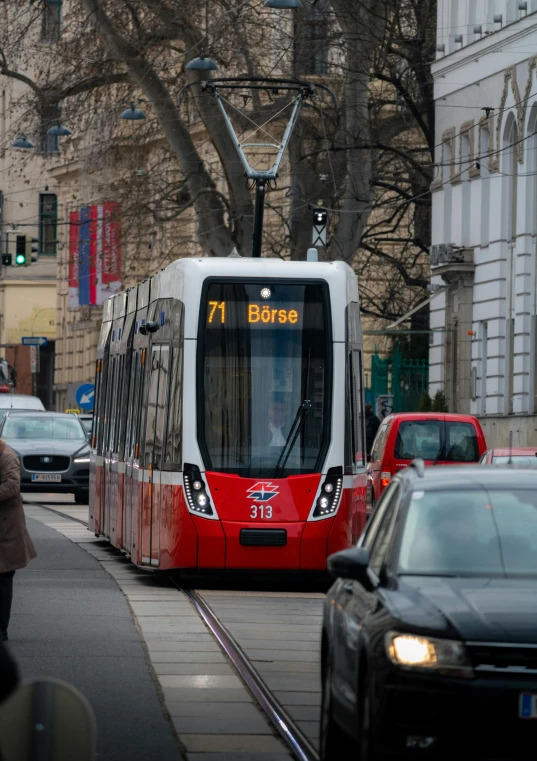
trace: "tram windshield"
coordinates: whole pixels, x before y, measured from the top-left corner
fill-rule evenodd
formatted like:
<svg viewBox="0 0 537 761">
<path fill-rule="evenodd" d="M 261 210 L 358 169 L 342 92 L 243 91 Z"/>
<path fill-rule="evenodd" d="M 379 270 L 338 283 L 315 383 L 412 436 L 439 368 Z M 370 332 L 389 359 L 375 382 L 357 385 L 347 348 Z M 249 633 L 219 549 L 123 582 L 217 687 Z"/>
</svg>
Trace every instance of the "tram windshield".
<svg viewBox="0 0 537 761">
<path fill-rule="evenodd" d="M 211 282 L 207 289 L 205 302 L 202 306 L 202 328 L 199 345 L 199 422 L 200 444 L 209 470 L 233 473 L 247 477 L 279 477 L 317 472 L 327 445 L 329 407 L 327 396 L 331 351 L 328 329 L 329 310 L 327 290 L 322 284 L 300 284 L 273 282 Z"/>
</svg>

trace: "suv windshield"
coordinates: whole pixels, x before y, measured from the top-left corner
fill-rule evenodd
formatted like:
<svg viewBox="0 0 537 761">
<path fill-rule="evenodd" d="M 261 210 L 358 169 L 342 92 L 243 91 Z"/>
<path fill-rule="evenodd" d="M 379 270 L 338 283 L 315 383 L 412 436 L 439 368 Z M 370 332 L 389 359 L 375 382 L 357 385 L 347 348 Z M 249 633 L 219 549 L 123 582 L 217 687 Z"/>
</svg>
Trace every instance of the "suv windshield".
<svg viewBox="0 0 537 761">
<path fill-rule="evenodd" d="M 414 492 L 406 517 L 399 558 L 399 573 L 458 576 L 468 575 L 501 576 L 527 575 L 537 577 L 537 491 L 508 490 L 496 490 L 488 492 L 483 489 L 418 492 Z"/>
<path fill-rule="evenodd" d="M 436 420 L 401 421 L 396 440 L 394 454 L 396 458 L 411 460 L 415 458 L 426 460 L 449 462 L 477 462 L 479 458 L 478 442 L 475 428 L 472 423 Z"/>
<path fill-rule="evenodd" d="M 273 477 L 279 464 L 278 476 L 316 472 L 327 443 L 329 410 L 326 403 L 329 348 L 327 292 L 322 284 L 296 284 L 273 282 L 224 283 L 212 282 L 207 289 L 201 312 L 202 323 L 198 350 L 199 438 L 207 469 L 255 477 Z"/>
<path fill-rule="evenodd" d="M 86 436 L 83 427 L 76 418 L 41 415 L 37 416 L 27 414 L 8 417 L 2 430 L 2 439 L 52 440 L 84 440 Z"/>
</svg>

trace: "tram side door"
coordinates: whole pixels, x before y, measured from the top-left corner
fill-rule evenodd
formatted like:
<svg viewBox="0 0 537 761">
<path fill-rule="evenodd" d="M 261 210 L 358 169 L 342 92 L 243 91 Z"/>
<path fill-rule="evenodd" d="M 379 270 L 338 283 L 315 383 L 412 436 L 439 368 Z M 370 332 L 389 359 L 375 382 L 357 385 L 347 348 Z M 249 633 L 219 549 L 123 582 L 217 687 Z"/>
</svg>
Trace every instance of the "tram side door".
<svg viewBox="0 0 537 761">
<path fill-rule="evenodd" d="M 112 404 L 114 391 L 117 380 L 116 375 L 117 357 L 112 355 L 109 359 L 108 378 L 105 405 L 104 431 L 103 446 L 103 479 L 101 497 L 101 532 L 108 538 L 110 537 L 109 528 L 110 504 L 109 506 L 110 494 L 111 466 L 114 425 L 112 410 Z"/>
<path fill-rule="evenodd" d="M 169 345 L 152 346 L 146 421 L 144 462 L 144 472 L 147 476 L 147 483 L 144 483 L 144 492 L 142 510 L 142 563 L 157 566 L 159 562 L 160 538 L 159 526 L 160 522 L 161 490 L 161 469 L 167 411 L 169 379 Z"/>
</svg>

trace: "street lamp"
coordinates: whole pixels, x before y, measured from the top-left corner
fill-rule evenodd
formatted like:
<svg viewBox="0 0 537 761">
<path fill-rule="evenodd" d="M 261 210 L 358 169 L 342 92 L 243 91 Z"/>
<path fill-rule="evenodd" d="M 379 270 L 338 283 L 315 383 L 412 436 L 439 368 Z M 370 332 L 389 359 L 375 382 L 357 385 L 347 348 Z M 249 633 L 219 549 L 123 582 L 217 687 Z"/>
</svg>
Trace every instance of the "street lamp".
<svg viewBox="0 0 537 761">
<path fill-rule="evenodd" d="M 301 8 L 302 6 L 301 0 L 265 0 L 264 7 L 276 9 L 290 9 Z"/>
<path fill-rule="evenodd" d="M 31 149 L 35 147 L 34 143 L 28 139 L 27 139 L 25 135 L 21 135 L 18 139 L 14 141 L 11 147 L 14 148 L 27 149 Z"/>
<path fill-rule="evenodd" d="M 54 125 L 47 131 L 47 135 L 53 137 L 62 137 L 69 136 L 73 133 L 66 126 L 60 125 Z"/>
<path fill-rule="evenodd" d="M 120 119 L 127 120 L 145 120 L 146 116 L 144 112 L 139 109 L 135 108 L 135 104 L 131 101 L 130 107 L 124 111 L 120 115 Z"/>
<path fill-rule="evenodd" d="M 214 71 L 218 68 L 215 62 L 209 58 L 208 58 L 203 55 L 199 57 L 191 60 L 185 67 L 186 70 L 193 71 Z"/>
</svg>

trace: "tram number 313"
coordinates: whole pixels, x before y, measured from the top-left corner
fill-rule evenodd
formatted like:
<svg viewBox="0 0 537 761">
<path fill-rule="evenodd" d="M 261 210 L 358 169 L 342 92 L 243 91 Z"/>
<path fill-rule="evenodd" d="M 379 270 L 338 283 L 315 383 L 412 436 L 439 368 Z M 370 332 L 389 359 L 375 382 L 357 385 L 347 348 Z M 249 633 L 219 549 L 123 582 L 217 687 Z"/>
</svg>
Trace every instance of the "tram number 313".
<svg viewBox="0 0 537 761">
<path fill-rule="evenodd" d="M 268 520 L 272 519 L 273 515 L 273 511 L 271 506 L 267 505 L 252 505 L 250 508 L 251 513 L 250 518 L 254 520 L 257 519 Z"/>
</svg>

